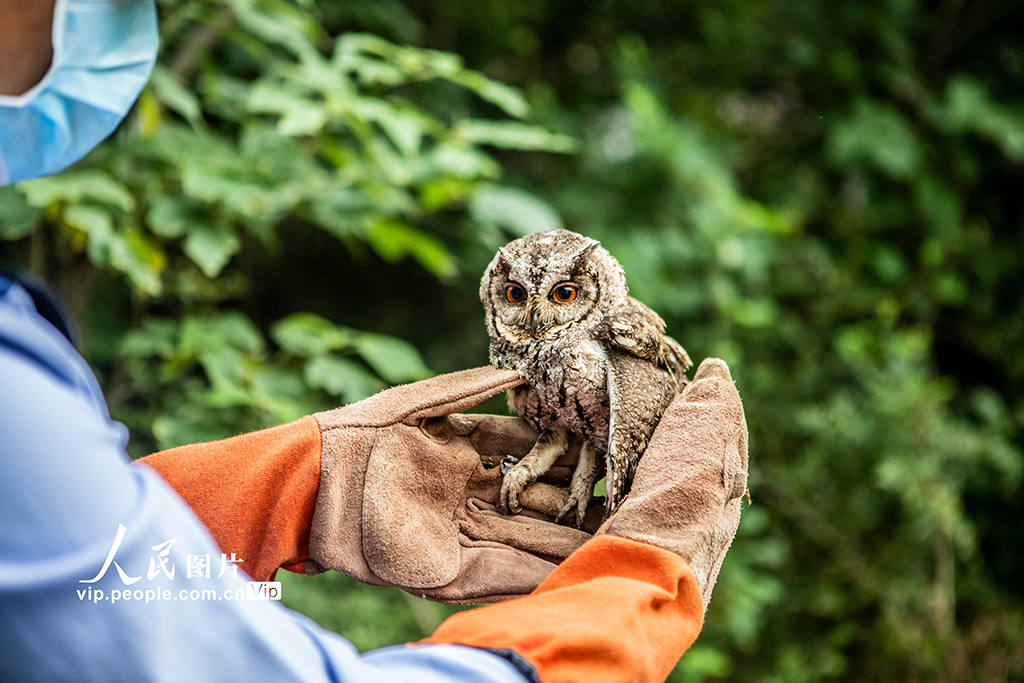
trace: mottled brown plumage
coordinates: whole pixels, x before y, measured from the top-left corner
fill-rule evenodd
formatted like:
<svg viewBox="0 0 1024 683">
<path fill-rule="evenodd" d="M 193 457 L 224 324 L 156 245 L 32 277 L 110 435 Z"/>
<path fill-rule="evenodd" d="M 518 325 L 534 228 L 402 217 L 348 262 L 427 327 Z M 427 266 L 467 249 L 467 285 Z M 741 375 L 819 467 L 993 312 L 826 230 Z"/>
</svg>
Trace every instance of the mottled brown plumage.
<svg viewBox="0 0 1024 683">
<path fill-rule="evenodd" d="M 691 362 L 680 344 L 664 334 L 664 321 L 648 307 L 630 297 L 621 266 L 599 242 L 570 231 L 558 230 L 520 238 L 500 250 L 482 277 L 480 296 L 485 306 L 491 361 L 497 367 L 515 369 L 528 383 L 508 392 L 511 407 L 542 434 L 532 452 L 506 470 L 500 502 L 505 511 L 518 511 L 520 491 L 545 472 L 568 445 L 569 432 L 582 439 L 580 459 L 572 479 L 570 497 L 559 518 L 572 511 L 579 527 L 601 469 L 607 469 L 607 514 L 611 514 L 628 492 L 636 466 L 660 417 L 686 380 L 685 373 Z"/>
</svg>

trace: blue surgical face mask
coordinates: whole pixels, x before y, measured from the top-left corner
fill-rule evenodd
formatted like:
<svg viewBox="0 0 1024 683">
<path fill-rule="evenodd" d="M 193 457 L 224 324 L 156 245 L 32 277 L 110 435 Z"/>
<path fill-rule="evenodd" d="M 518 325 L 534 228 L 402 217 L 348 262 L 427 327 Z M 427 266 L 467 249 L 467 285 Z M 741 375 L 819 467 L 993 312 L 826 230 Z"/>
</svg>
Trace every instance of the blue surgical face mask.
<svg viewBox="0 0 1024 683">
<path fill-rule="evenodd" d="M 0 186 L 56 173 L 78 160 L 110 134 L 126 114 L 148 80 L 156 58 L 158 38 L 154 0 L 57 0 L 53 26 L 53 61 L 44 78 L 29 91 L 17 97 L 0 96 Z"/>
</svg>

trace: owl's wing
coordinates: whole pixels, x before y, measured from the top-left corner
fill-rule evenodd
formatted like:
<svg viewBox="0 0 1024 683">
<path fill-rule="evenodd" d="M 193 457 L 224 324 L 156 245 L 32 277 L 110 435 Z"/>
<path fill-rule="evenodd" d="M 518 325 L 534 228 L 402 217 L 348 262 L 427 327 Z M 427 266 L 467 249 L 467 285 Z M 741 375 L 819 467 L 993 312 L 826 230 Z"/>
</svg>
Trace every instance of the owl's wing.
<svg viewBox="0 0 1024 683">
<path fill-rule="evenodd" d="M 612 346 L 625 353 L 656 364 L 666 369 L 675 377 L 678 389 L 687 383 L 685 372 L 692 364 L 686 352 L 676 340 L 664 334 L 665 323 L 653 310 L 633 298 L 629 298 L 626 305 L 620 310 L 606 317 L 603 323 L 602 335 Z"/>
<path fill-rule="evenodd" d="M 662 415 L 676 394 L 675 382 L 670 373 L 651 362 L 614 348 L 606 348 L 608 363 L 608 388 L 610 408 L 609 434 L 606 458 L 607 469 L 606 490 L 606 517 L 614 511 L 628 492 L 638 463 Z"/>
</svg>

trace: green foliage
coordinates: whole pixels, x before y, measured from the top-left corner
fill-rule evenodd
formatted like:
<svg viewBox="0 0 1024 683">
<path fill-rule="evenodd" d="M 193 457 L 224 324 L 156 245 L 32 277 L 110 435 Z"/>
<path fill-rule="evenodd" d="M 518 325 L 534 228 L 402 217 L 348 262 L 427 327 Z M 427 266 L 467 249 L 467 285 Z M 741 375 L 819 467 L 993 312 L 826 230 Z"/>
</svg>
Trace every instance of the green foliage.
<svg viewBox="0 0 1024 683">
<path fill-rule="evenodd" d="M 1020 182 L 1024 153 L 1024 38 L 1019 7 L 994 3 L 773 3 L 553 3 L 230 0 L 163 4 L 161 63 L 132 114 L 114 137 L 83 162 L 55 177 L 0 191 L 0 245 L 58 285 L 85 324 L 86 356 L 98 370 L 114 414 L 133 429 L 133 453 L 275 424 L 406 381 L 487 362 L 476 281 L 497 247 L 518 235 L 564 225 L 600 239 L 622 261 L 634 295 L 658 311 L 695 360 L 715 354 L 731 364 L 752 428 L 752 500 L 720 577 L 701 637 L 672 674 L 672 681 L 1024 680 L 1024 524 L 1024 230 Z M 365 648 L 420 638 L 451 610 L 337 576 L 285 578 L 285 600 Z"/>
</svg>

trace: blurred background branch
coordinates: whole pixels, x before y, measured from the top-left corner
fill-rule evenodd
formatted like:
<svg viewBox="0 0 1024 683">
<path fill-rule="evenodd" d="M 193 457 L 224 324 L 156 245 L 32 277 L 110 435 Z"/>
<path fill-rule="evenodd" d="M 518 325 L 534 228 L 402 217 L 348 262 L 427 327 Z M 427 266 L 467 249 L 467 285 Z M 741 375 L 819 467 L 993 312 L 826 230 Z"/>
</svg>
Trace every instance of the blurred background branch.
<svg viewBox="0 0 1024 683">
<path fill-rule="evenodd" d="M 220 9 L 215 15 L 200 26 L 186 39 L 169 62 L 168 70 L 180 81 L 186 83 L 190 82 L 199 66 L 199 62 L 208 56 L 209 52 L 222 37 L 224 32 L 234 22 L 234 12 L 229 6 Z"/>
</svg>

